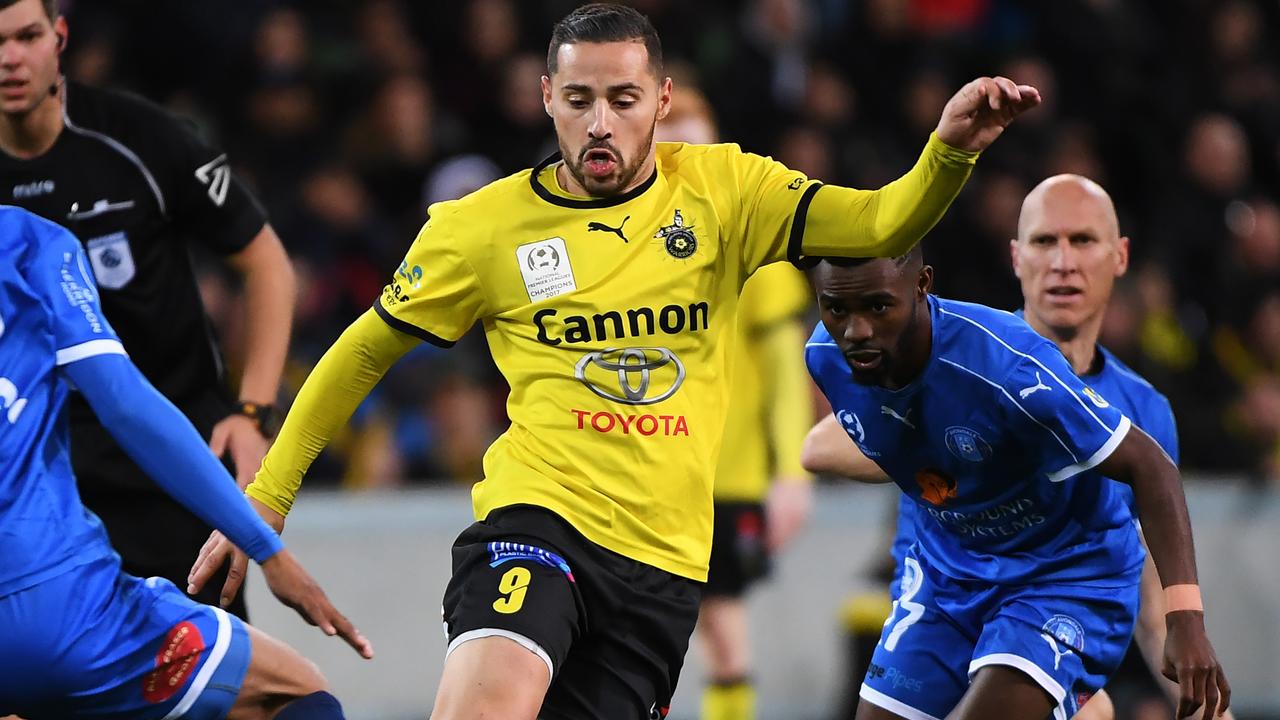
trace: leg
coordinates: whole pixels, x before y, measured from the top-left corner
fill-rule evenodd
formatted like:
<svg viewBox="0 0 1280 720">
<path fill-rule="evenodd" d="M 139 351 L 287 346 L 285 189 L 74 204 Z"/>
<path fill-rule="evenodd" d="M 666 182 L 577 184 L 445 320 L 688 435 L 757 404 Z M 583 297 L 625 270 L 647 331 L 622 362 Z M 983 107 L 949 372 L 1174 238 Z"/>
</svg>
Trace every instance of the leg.
<svg viewBox="0 0 1280 720">
<path fill-rule="evenodd" d="M 992 665 L 981 668 L 974 677 L 970 687 L 954 710 L 947 715 L 947 720 L 982 720 L 995 717 L 1006 718 L 1010 720 L 1044 720 L 1058 706 L 1057 700 L 1051 696 L 1035 681 L 1025 673 L 1007 666 Z"/>
<path fill-rule="evenodd" d="M 1083 705 L 1073 717 L 1073 720 L 1115 720 L 1116 714 L 1114 705 L 1105 689 L 1097 692 Z"/>
<path fill-rule="evenodd" d="M 251 648 L 249 665 L 232 708 L 227 716 L 228 720 L 268 720 L 275 717 L 287 706 L 295 700 L 328 690 L 327 682 L 315 665 L 289 646 L 255 628 L 246 625 Z M 341 712 L 335 716 L 327 716 L 341 718 Z"/>
<path fill-rule="evenodd" d="M 704 598 L 700 609 L 697 632 L 708 666 L 708 686 L 703 694 L 702 720 L 751 720 L 754 716 L 754 690 L 748 676 L 750 665 L 747 616 L 745 604 L 738 598 L 722 596 Z"/>
<path fill-rule="evenodd" d="M 496 635 L 471 640 L 456 646 L 447 657 L 431 717 L 440 720 L 455 720 L 463 718 L 501 718 L 513 720 L 535 720 L 551 679 L 548 666 L 541 657 L 512 639 Z"/>
</svg>

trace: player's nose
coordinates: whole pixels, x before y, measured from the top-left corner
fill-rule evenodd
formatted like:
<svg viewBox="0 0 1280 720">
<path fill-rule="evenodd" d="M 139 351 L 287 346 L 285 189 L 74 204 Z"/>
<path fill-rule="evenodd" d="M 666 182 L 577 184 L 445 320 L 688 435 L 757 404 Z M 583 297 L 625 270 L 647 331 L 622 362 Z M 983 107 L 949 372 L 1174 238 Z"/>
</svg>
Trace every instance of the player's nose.
<svg viewBox="0 0 1280 720">
<path fill-rule="evenodd" d="M 1051 252 L 1050 261 L 1050 268 L 1055 271 L 1066 273 L 1076 270 L 1078 266 L 1075 250 L 1068 238 L 1060 238 Z"/>
<path fill-rule="evenodd" d="M 607 99 L 601 99 L 596 101 L 593 107 L 592 119 L 588 131 L 591 137 L 597 140 L 601 140 L 610 138 L 612 134 L 612 115 Z"/>
<path fill-rule="evenodd" d="M 849 344 L 858 345 L 864 343 L 872 338 L 874 333 L 872 324 L 864 319 L 859 318 L 856 314 L 849 314 L 844 326 L 843 337 Z"/>
</svg>

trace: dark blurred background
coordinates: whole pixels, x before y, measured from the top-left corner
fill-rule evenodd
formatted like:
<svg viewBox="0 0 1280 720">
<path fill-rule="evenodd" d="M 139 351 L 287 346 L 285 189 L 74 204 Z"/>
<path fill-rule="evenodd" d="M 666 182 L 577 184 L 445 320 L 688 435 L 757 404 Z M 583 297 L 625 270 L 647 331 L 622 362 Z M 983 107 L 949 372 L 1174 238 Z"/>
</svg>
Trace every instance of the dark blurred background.
<svg viewBox="0 0 1280 720">
<path fill-rule="evenodd" d="M 1180 426 L 1184 468 L 1280 487 L 1280 74 L 1280 3 L 1246 0 L 759 0 L 754 2 L 647 0 L 632 3 L 650 16 L 663 38 L 670 75 L 708 96 L 724 138 L 830 182 L 876 188 L 911 165 L 950 94 L 973 76 L 999 74 L 1039 87 L 1049 102 L 1019 122 L 989 151 L 952 211 L 925 243 L 943 295 L 1013 309 L 1020 302 L 1007 251 L 1024 193 L 1049 174 L 1072 171 L 1094 178 L 1112 193 L 1133 248 L 1130 275 L 1117 287 L 1103 342 L 1170 397 Z M 579 2 L 494 0 L 446 2 L 355 1 L 163 3 L 137 1 L 65 3 L 72 34 L 63 67 L 73 79 L 131 89 L 193 119 L 228 152 L 239 175 L 255 189 L 298 266 L 301 292 L 286 386 L 292 393 L 340 331 L 373 301 L 422 224 L 428 203 L 454 198 L 544 158 L 555 146 L 538 90 L 551 26 Z M 358 488 L 476 477 L 486 444 L 505 427 L 505 386 L 490 362 L 483 338 L 474 333 L 447 354 L 424 345 L 393 370 L 311 475 Z M 210 264 L 201 282 L 233 368 L 239 359 L 236 288 Z"/>
</svg>

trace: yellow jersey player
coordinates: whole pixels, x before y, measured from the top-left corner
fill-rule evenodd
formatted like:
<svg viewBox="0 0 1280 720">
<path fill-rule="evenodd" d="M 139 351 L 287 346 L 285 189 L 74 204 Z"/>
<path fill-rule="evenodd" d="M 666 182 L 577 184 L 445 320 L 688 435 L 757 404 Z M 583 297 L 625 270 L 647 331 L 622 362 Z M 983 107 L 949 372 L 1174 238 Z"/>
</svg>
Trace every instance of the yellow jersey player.
<svg viewBox="0 0 1280 720">
<path fill-rule="evenodd" d="M 665 716 L 697 613 L 712 535 L 712 484 L 729 397 L 727 377 L 739 291 L 760 266 L 807 254 L 896 255 L 911 247 L 937 222 L 968 176 L 977 156 L 1017 115 L 1039 103 L 1037 90 L 1000 78 L 975 79 L 953 97 L 916 165 L 905 176 L 874 192 L 828 186 L 731 145 L 654 144 L 654 126 L 670 107 L 671 81 L 662 74 L 661 45 L 648 19 L 627 7 L 592 3 L 569 13 L 553 30 L 542 90 L 561 153 L 457 201 L 438 203 L 375 307 L 354 322 L 319 362 L 294 402 L 278 439 L 247 492 L 262 516 L 280 529 L 309 464 L 394 361 L 422 340 L 447 347 L 477 322 L 482 323 L 496 364 L 509 382 L 509 429 L 490 447 L 472 497 L 477 522 L 460 535 L 453 549 L 453 573 L 443 600 L 449 643 L 432 718 L 628 718 Z M 220 538 L 210 538 L 192 572 L 197 586 L 235 550 Z"/>
<path fill-rule="evenodd" d="M 811 479 L 800 464 L 801 447 L 813 413 L 810 382 L 800 352 L 807 333 L 801 318 L 810 301 L 808 284 L 803 275 L 787 262 L 762 267 L 745 283 L 739 301 L 727 420 L 714 482 L 714 521 L 710 560 L 696 631 L 707 666 L 708 681 L 702 697 L 702 720 L 749 720 L 755 716 L 755 692 L 750 673 L 749 629 L 743 596 L 749 586 L 767 574 L 772 554 L 804 524 L 811 502 Z M 673 90 L 671 111 L 656 129 L 657 141 L 714 143 L 718 135 L 710 107 L 699 91 L 686 87 Z"/>
</svg>

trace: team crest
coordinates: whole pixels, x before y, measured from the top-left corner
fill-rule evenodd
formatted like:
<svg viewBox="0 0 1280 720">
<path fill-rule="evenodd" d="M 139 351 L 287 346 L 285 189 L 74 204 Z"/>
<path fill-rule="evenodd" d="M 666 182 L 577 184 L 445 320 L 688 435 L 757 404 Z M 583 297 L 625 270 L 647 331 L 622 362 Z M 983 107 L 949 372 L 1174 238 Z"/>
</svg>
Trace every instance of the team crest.
<svg viewBox="0 0 1280 720">
<path fill-rule="evenodd" d="M 947 429 L 945 435 L 946 445 L 953 455 L 965 461 L 977 463 L 990 459 L 991 449 L 988 443 L 975 431 L 969 428 L 961 426 L 952 426 Z"/>
<path fill-rule="evenodd" d="M 680 210 L 676 209 L 674 213 L 673 224 L 663 227 L 654 235 L 654 239 L 663 239 L 666 251 L 673 257 L 679 259 L 685 259 L 693 255 L 697 251 L 698 242 L 694 233 L 694 226 L 685 224 L 685 221 Z"/>
<path fill-rule="evenodd" d="M 942 506 L 957 496 L 957 484 L 955 479 L 940 470 L 933 468 L 924 468 L 916 472 L 915 479 L 921 490 L 921 495 L 924 500 L 935 506 Z"/>
<path fill-rule="evenodd" d="M 97 283 L 102 287 L 113 290 L 122 288 L 134 277 L 136 270 L 127 235 L 123 231 L 90 239 L 85 244 Z"/>
<path fill-rule="evenodd" d="M 1086 386 L 1083 391 L 1083 392 L 1096 407 L 1105 409 L 1105 408 L 1110 407 L 1109 402 L 1102 397 L 1099 393 L 1091 388 Z"/>
</svg>

